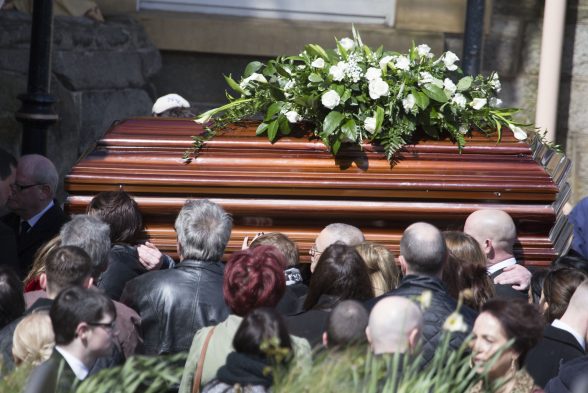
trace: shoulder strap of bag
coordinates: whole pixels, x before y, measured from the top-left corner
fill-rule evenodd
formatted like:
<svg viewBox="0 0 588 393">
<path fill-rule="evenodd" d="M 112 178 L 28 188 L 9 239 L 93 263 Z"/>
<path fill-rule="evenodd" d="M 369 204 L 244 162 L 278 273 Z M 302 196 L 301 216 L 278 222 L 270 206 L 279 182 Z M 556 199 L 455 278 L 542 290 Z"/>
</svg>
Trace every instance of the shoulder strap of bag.
<svg viewBox="0 0 588 393">
<path fill-rule="evenodd" d="M 195 373 L 193 385 L 192 393 L 200 393 L 200 388 L 203 371 L 203 367 L 205 360 L 208 345 L 214 332 L 216 326 L 213 326 L 209 331 L 204 342 L 200 355 L 197 368 Z"/>
</svg>

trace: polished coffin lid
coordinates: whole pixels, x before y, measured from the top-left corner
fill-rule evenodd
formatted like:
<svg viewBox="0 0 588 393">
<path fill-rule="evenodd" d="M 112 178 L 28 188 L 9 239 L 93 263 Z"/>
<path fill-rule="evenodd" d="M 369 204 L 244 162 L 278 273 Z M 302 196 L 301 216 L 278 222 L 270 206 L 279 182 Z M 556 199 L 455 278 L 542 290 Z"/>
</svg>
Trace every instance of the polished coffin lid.
<svg viewBox="0 0 588 393">
<path fill-rule="evenodd" d="M 234 227 L 226 255 L 241 248 L 244 236 L 252 236 L 258 232 L 282 231 L 298 244 L 303 262 L 309 262 L 308 251 L 319 231 L 329 223 L 342 222 L 357 226 L 365 233 L 367 239 L 385 244 L 397 255 L 401 233 L 411 222 L 427 221 L 443 229 L 461 229 L 466 217 L 473 211 L 483 208 L 498 208 L 507 211 L 515 219 L 520 237 L 514 252 L 529 265 L 547 265 L 559 254 L 568 250 L 572 231 L 561 209 L 571 193 L 567 180 L 571 165 L 567 158 L 548 149 L 536 139 L 529 144 L 517 141 L 508 129 L 504 129 L 501 142 L 479 134 L 467 139 L 467 146 L 460 152 L 451 141 L 422 141 L 405 147 L 396 157 L 394 166 L 387 161 L 381 148 L 369 145 L 343 150 L 336 159 L 318 139 L 308 139 L 303 130 L 296 131 L 300 136 L 283 137 L 272 145 L 266 138 L 255 136 L 256 123 L 233 124 L 206 144 L 190 162 L 183 159 L 183 153 L 192 145 L 192 136 L 204 134 L 203 127 L 190 120 L 151 118 L 135 118 L 116 123 L 98 143 L 95 149 L 78 163 L 66 179 L 67 207 L 70 213 L 83 213 L 93 196 L 100 191 L 123 189 L 135 197 L 144 216 L 147 235 L 164 251 L 175 255 L 174 219 L 186 199 L 207 198 L 219 203 L 233 215 Z"/>
</svg>

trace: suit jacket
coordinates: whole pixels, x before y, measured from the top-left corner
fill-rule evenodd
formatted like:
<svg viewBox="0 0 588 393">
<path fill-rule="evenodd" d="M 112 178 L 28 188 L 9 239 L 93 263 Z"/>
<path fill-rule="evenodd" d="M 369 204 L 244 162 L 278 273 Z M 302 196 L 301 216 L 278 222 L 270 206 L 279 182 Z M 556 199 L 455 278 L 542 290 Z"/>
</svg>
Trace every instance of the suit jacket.
<svg viewBox="0 0 588 393">
<path fill-rule="evenodd" d="M 30 376 L 24 391 L 26 393 L 71 393 L 75 384 L 79 382 L 73 371 L 69 365 L 58 351 L 53 350 L 52 354 L 49 359 L 34 369 Z"/>
<path fill-rule="evenodd" d="M 13 213 L 9 214 L 3 218 L 4 223 L 12 229 L 17 238 L 17 252 L 21 274 L 21 278 L 25 277 L 31 269 L 36 251 L 44 245 L 48 241 L 58 234 L 62 225 L 66 222 L 67 217 L 56 202 L 26 234 L 19 235 L 20 227 L 20 217 Z"/>
<path fill-rule="evenodd" d="M 513 289 L 511 285 L 507 284 L 508 285 L 502 284 L 494 284 L 496 293 L 495 297 L 500 298 L 515 299 L 517 298 L 526 300 L 528 297 L 527 291 L 520 291 Z M 491 274 L 490 278 L 491 276 L 492 281 L 499 275 L 503 272 L 503 268 Z"/>
<path fill-rule="evenodd" d="M 544 336 L 534 348 L 530 350 L 526 357 L 525 364 L 526 369 L 540 387 L 545 387 L 550 378 L 555 378 L 558 374 L 561 364 L 573 359 L 584 356 L 584 350 L 572 334 L 562 329 L 549 325 L 544 328 Z"/>
</svg>

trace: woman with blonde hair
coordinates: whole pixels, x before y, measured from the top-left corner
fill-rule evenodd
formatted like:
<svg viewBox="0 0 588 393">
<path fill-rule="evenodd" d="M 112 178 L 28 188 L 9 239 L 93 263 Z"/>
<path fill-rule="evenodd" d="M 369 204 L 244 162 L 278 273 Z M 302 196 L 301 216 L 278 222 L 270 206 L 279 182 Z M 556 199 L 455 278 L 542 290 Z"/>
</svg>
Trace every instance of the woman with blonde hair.
<svg viewBox="0 0 588 393">
<path fill-rule="evenodd" d="M 400 270 L 396 264 L 394 256 L 385 246 L 375 243 L 366 241 L 360 244 L 355 247 L 367 266 L 370 279 L 376 297 L 396 288 L 400 279 Z"/>
<path fill-rule="evenodd" d="M 47 257 L 50 252 L 61 245 L 61 239 L 59 235 L 57 235 L 46 243 L 35 253 L 33 265 L 30 271 L 24 281 L 24 292 L 28 292 L 45 289 L 40 286 L 40 277 L 42 273 L 45 273 L 45 266 Z"/>
<path fill-rule="evenodd" d="M 14 330 L 12 351 L 15 363 L 17 366 L 25 363 L 34 366 L 36 366 L 48 359 L 52 353 L 55 343 L 54 333 L 49 315 L 47 311 L 38 311 L 24 317 Z"/>
</svg>

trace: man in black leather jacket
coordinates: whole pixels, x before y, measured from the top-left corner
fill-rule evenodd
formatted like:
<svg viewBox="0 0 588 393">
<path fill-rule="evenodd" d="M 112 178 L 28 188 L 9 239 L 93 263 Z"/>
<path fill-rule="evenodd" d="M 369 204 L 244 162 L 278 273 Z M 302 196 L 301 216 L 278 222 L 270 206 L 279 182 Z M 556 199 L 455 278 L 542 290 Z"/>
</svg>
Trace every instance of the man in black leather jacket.
<svg viewBox="0 0 588 393">
<path fill-rule="evenodd" d="M 151 355 L 175 353 L 189 350 L 194 335 L 200 328 L 221 323 L 229 314 L 229 310 L 224 301 L 223 292 L 224 265 L 221 260 L 232 230 L 232 218 L 219 205 L 207 200 L 187 201 L 175 222 L 178 241 L 178 249 L 181 261 L 174 269 L 146 273 L 128 282 L 121 297 L 121 302 L 136 310 L 141 316 L 144 343 L 141 352 Z"/>
<path fill-rule="evenodd" d="M 447 249 L 441 233 L 436 227 L 427 223 L 421 222 L 411 225 L 406 229 L 401 240 L 399 261 L 405 276 L 397 288 L 377 298 L 370 300 L 366 305 L 370 309 L 381 299 L 387 296 L 398 296 L 421 301 L 423 308 L 422 354 L 423 368 L 431 361 L 438 346 L 443 332 L 443 325 L 449 315 L 456 311 L 457 303 L 449 294 L 441 280 L 441 272 L 447 256 Z M 467 331 L 453 332 L 450 341 L 450 348 L 457 349 L 463 343 L 472 326 L 477 315 L 475 311 L 463 305 L 459 311 L 467 327 Z"/>
</svg>

